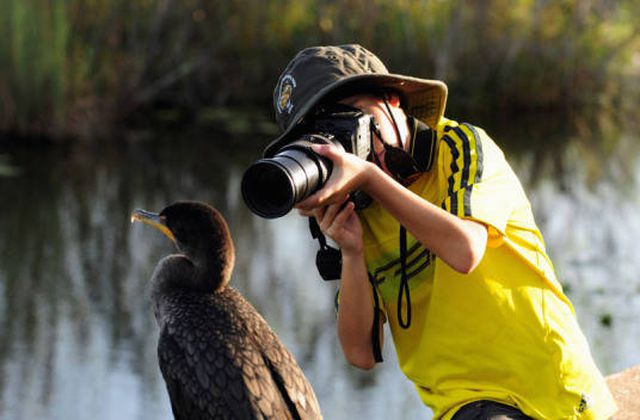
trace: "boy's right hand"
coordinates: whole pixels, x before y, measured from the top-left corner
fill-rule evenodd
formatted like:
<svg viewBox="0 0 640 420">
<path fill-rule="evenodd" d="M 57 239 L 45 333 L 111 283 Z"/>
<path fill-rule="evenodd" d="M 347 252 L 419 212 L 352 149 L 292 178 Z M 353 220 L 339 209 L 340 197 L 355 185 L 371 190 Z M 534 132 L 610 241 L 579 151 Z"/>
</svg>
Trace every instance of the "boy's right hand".
<svg viewBox="0 0 640 420">
<path fill-rule="evenodd" d="M 311 146 L 314 152 L 331 160 L 333 164 L 332 172 L 326 183 L 317 191 L 297 204 L 296 208 L 305 212 L 313 211 L 317 208 L 327 206 L 334 204 L 340 204 L 344 202 L 343 196 L 356 190 L 360 190 L 367 179 L 367 175 L 370 170 L 370 166 L 376 166 L 352 154 L 344 151 L 338 150 L 335 146 L 326 144 L 321 145 L 317 144 Z"/>
<path fill-rule="evenodd" d="M 362 254 L 363 250 L 362 229 L 359 219 L 355 211 L 355 204 L 346 197 L 340 202 L 322 207 L 318 207 L 310 211 L 299 210 L 300 214 L 306 216 L 314 216 L 322 232 L 329 237 L 339 246 L 343 253 L 358 254 Z"/>
</svg>

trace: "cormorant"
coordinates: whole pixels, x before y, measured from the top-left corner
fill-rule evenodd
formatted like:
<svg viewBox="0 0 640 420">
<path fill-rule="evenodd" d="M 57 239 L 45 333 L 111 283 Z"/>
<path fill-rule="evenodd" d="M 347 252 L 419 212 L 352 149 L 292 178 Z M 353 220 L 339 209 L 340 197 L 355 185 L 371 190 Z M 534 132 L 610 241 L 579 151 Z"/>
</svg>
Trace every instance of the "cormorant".
<svg viewBox="0 0 640 420">
<path fill-rule="evenodd" d="M 156 319 L 160 329 L 158 348 L 159 365 L 169 393 L 174 417 L 178 419 L 321 419 L 320 408 L 313 390 L 295 359 L 252 305 L 235 290 L 228 286 L 235 260 L 234 247 L 228 226 L 220 213 L 212 207 L 199 202 L 177 202 L 167 207 L 158 214 L 138 209 L 132 213 L 131 220 L 144 222 L 158 228 L 176 244 L 179 253 L 164 257 L 157 265 L 152 276 L 151 295 Z"/>
</svg>

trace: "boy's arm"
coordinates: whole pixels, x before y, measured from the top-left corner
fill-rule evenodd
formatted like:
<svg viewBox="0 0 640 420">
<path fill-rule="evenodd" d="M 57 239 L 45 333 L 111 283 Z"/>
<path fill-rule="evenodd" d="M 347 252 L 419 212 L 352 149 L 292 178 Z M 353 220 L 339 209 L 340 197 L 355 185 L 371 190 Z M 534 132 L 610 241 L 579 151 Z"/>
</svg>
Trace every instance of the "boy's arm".
<svg viewBox="0 0 640 420">
<path fill-rule="evenodd" d="M 351 364 L 362 369 L 372 369 L 376 363 L 373 353 L 372 342 L 372 328 L 374 317 L 374 308 L 372 304 L 372 293 L 364 260 L 364 255 L 343 252 L 342 259 L 342 271 L 337 325 L 338 335 L 345 357 Z M 379 322 L 380 334 L 380 347 L 382 347 L 383 334 L 382 321 Z"/>
<path fill-rule="evenodd" d="M 421 243 L 457 271 L 468 274 L 477 266 L 484 254 L 488 234 L 486 226 L 474 221 L 457 217 L 424 199 L 398 183 L 375 164 L 363 160 L 354 155 L 340 151 L 330 145 L 313 146 L 315 152 L 332 160 L 334 167 L 331 178 L 323 188 L 298 204 L 298 208 L 310 210 L 320 206 L 337 203 L 344 199 L 344 195 L 355 190 L 362 190 L 376 200 L 400 222 Z"/>
<path fill-rule="evenodd" d="M 487 241 L 488 232 L 486 226 L 478 222 L 458 217 L 429 202 L 396 182 L 375 165 L 372 166 L 361 187 L 368 194 L 383 206 L 391 214 L 428 249 L 433 252 L 458 272 L 467 273 L 473 271 L 483 257 Z"/>
<path fill-rule="evenodd" d="M 321 230 L 330 237 L 340 246 L 342 254 L 341 286 L 337 325 L 338 335 L 345 357 L 352 365 L 364 369 L 371 369 L 376 364 L 372 344 L 372 327 L 374 320 L 374 309 L 372 301 L 372 292 L 365 263 L 361 224 L 356 213 L 354 203 L 346 201 L 348 197 L 344 196 L 340 202 L 323 207 L 319 207 L 310 212 L 300 212 L 306 215 L 315 217 Z M 382 329 L 380 325 L 380 343 L 382 347 Z"/>
</svg>

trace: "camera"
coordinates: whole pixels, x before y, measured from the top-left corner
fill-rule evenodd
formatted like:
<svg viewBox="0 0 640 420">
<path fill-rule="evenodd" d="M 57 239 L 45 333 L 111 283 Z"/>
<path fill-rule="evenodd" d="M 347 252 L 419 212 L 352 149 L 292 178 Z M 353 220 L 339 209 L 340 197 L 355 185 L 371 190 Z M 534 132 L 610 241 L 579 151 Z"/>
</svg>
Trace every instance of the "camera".
<svg viewBox="0 0 640 420">
<path fill-rule="evenodd" d="M 277 218 L 285 215 L 299 202 L 321 188 L 331 176 L 332 162 L 328 159 L 317 154 L 311 148 L 311 144 L 332 144 L 340 149 L 353 154 L 363 159 L 368 159 L 371 151 L 371 131 L 372 117 L 357 109 L 341 104 L 334 104 L 328 108 L 321 108 L 302 122 L 287 136 L 290 140 L 270 158 L 263 158 L 253 163 L 244 173 L 241 184 L 242 195 L 247 205 L 252 212 L 264 218 Z M 363 192 L 355 192 L 350 196 L 358 208 L 364 208 L 370 200 Z"/>
</svg>

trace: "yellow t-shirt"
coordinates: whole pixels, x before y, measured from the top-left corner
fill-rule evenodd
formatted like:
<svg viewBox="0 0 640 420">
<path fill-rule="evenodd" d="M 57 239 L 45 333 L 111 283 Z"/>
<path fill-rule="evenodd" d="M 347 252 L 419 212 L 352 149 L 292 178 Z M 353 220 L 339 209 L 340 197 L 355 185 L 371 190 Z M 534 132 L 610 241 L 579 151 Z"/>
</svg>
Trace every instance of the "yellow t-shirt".
<svg viewBox="0 0 640 420">
<path fill-rule="evenodd" d="M 411 324 L 407 330 L 399 326 L 397 310 L 400 281 L 399 223 L 376 202 L 361 212 L 367 265 L 378 289 L 382 308 L 389 323 L 401 368 L 414 383 L 424 403 L 433 409 L 435 418 L 449 419 L 462 405 L 475 400 L 488 399 L 516 406 L 530 417 L 548 419 L 606 419 L 615 413 L 616 406 L 601 374 L 592 359 L 588 344 L 577 323 L 573 309 L 556 277 L 523 189 L 498 146 L 479 128 L 443 119 L 437 128 L 437 158 L 435 166 L 408 187 L 414 193 L 458 216 L 478 221 L 488 226 L 489 240 L 483 259 L 472 273 L 465 275 L 455 271 L 407 233 L 406 271 L 410 290 Z M 402 299 L 402 312 L 405 322 L 407 299 Z"/>
</svg>

